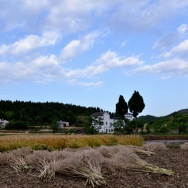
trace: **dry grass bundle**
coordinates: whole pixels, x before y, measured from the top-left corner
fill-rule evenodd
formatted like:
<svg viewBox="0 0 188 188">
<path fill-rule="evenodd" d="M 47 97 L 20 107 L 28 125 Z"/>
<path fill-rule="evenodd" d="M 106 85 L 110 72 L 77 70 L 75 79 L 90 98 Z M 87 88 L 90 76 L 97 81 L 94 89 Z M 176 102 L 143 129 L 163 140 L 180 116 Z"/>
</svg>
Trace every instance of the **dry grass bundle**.
<svg viewBox="0 0 188 188">
<path fill-rule="evenodd" d="M 33 153 L 26 156 L 26 160 L 33 168 L 37 169 L 40 165 L 44 159 L 49 158 L 49 156 L 48 158 L 50 152 L 46 151 L 33 151 Z"/>
<path fill-rule="evenodd" d="M 131 147 L 134 152 L 141 155 L 146 155 L 150 156 L 156 154 L 154 152 L 147 150 L 147 151 L 135 146 L 128 146 Z"/>
<path fill-rule="evenodd" d="M 22 147 L 24 148 L 21 148 L 14 150 L 11 152 L 5 152 L 0 154 L 0 164 L 8 164 L 12 167 L 17 171 L 22 171 L 26 170 L 31 169 L 31 167 L 27 161 L 25 157 L 27 156 L 25 155 L 28 155 L 32 153 L 32 150 L 31 149 L 27 147 Z"/>
<path fill-rule="evenodd" d="M 33 151 L 28 147 L 21 147 L 23 148 L 19 148 L 17 149 L 12 151 L 13 154 L 18 157 L 25 157 L 27 155 L 31 154 Z"/>
<path fill-rule="evenodd" d="M 121 148 L 120 147 L 122 146 L 119 145 L 117 145 L 112 147 L 106 146 L 102 146 L 98 148 L 97 149 L 101 155 L 105 158 L 111 158 L 115 156 L 119 151 Z"/>
<path fill-rule="evenodd" d="M 188 150 L 188 142 L 183 143 L 181 146 L 180 144 L 180 149 L 184 150 Z"/>
<path fill-rule="evenodd" d="M 86 184 L 88 183 L 93 185 L 93 186 L 97 185 L 99 186 L 106 185 L 106 180 L 103 178 L 101 170 L 102 164 L 102 158 L 100 154 L 95 150 L 93 149 L 89 149 L 91 150 L 86 150 L 82 152 L 74 152 L 74 155 L 71 157 L 64 160 L 62 160 L 56 163 L 54 163 L 53 168 L 54 168 L 56 172 L 66 175 L 73 176 L 81 177 L 86 179 Z"/>
<path fill-rule="evenodd" d="M 25 156 L 32 152 L 29 148 L 22 148 L 20 149 L 15 150 L 11 152 L 6 153 L 8 152 L 6 152 L 1 154 L 0 157 L 0 163 L 7 164 L 8 164 L 17 171 L 22 171 L 26 170 L 31 169 L 31 167 L 28 162 L 27 162 L 25 157 L 27 157 Z M 5 160 L 2 160 L 3 159 Z"/>
<path fill-rule="evenodd" d="M 112 165 L 116 168 L 121 168 L 133 170 L 143 172 L 148 172 L 161 174 L 172 175 L 173 173 L 173 171 L 161 168 L 158 167 L 150 164 L 141 159 L 138 155 L 136 155 L 132 147 L 120 146 L 109 147 L 108 150 L 106 147 L 105 150 L 106 151 L 98 149 L 105 158 L 106 162 L 105 164 L 108 165 Z"/>
<path fill-rule="evenodd" d="M 28 170 L 32 168 L 29 164 L 29 162 L 28 164 L 24 157 L 18 157 L 14 156 L 16 157 L 12 158 L 11 162 L 11 166 L 17 171 L 23 171 Z"/>
<path fill-rule="evenodd" d="M 0 163 L 4 162 L 5 163 L 10 165 L 17 171 L 22 171 L 30 169 L 34 169 L 38 170 L 39 174 L 38 178 L 47 178 L 49 179 L 54 178 L 56 173 L 60 173 L 64 175 L 80 177 L 86 179 L 86 184 L 90 184 L 93 186 L 97 185 L 99 186 L 106 185 L 106 179 L 102 176 L 102 172 L 106 168 L 112 171 L 120 168 L 132 170 L 142 172 L 148 172 L 161 174 L 172 175 L 173 171 L 157 167 L 148 163 L 140 158 L 136 153 L 140 153 L 149 155 L 154 153 L 149 151 L 145 151 L 137 147 L 129 146 L 116 145 L 114 146 L 102 146 L 96 149 L 91 148 L 91 147 L 75 149 L 65 149 L 61 151 L 55 151 L 51 152 L 47 151 L 33 151 L 28 148 L 24 148 L 20 149 L 7 153 L 0 153 Z"/>
<path fill-rule="evenodd" d="M 157 151 L 166 150 L 168 149 L 164 143 L 156 142 L 149 142 L 145 144 L 140 148 L 142 149 L 153 152 L 153 151 Z"/>
<path fill-rule="evenodd" d="M 6 152 L 4 153 L 0 153 L 0 164 L 9 164 L 9 162 L 12 156 L 12 153 L 8 153 Z"/>
<path fill-rule="evenodd" d="M 56 160 L 52 160 L 49 162 L 45 160 L 45 158 L 43 158 L 43 159 L 40 163 L 40 166 L 37 170 L 40 172 L 39 177 L 39 178 L 43 179 L 47 178 L 48 179 L 55 178 L 55 171 L 52 166 L 54 166 L 52 165 L 58 162 Z"/>
</svg>

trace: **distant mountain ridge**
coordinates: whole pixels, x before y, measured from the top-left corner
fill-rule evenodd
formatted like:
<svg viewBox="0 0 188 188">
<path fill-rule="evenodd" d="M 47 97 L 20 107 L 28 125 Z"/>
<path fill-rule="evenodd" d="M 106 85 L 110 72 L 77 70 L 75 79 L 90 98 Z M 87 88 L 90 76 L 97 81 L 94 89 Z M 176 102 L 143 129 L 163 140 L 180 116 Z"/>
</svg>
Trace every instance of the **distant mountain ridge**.
<svg viewBox="0 0 188 188">
<path fill-rule="evenodd" d="M 138 119 L 144 119 L 147 123 L 155 120 L 159 118 L 165 118 L 177 115 L 178 114 L 188 114 L 188 109 L 182 109 L 178 111 L 175 111 L 175 112 L 168 114 L 170 115 L 162 116 L 159 117 L 151 115 L 139 116 Z"/>
<path fill-rule="evenodd" d="M 173 116 L 177 114 L 188 114 L 188 109 L 181 109 L 183 110 L 176 111 L 168 115 L 162 117 L 168 117 Z"/>
</svg>

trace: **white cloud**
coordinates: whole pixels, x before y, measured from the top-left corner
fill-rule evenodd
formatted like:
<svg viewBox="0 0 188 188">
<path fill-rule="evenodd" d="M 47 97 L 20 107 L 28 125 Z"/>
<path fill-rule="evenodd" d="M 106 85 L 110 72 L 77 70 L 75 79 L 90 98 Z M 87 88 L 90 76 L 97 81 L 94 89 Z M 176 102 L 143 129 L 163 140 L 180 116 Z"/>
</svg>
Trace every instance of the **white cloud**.
<svg viewBox="0 0 188 188">
<path fill-rule="evenodd" d="M 187 50 L 188 52 L 188 39 L 185 40 L 178 45 L 172 48 L 173 49 L 168 52 L 162 54 L 161 56 L 165 58 L 167 58 L 175 55 L 176 57 L 176 55 L 188 57 Z"/>
<path fill-rule="evenodd" d="M 96 39 L 99 35 L 99 32 L 92 32 L 88 34 L 83 37 L 79 38 L 81 39 L 73 40 L 68 44 L 64 47 L 60 55 L 60 59 L 64 62 L 64 61 L 68 61 L 70 60 L 79 54 L 84 51 L 86 51 L 92 48 L 94 44 Z"/>
<path fill-rule="evenodd" d="M 165 74 L 165 78 L 167 75 L 167 77 L 173 75 L 182 75 L 187 76 L 188 74 L 188 64 L 185 60 L 184 62 L 182 59 L 175 58 L 177 59 L 167 60 L 169 61 L 163 61 L 156 64 L 150 65 L 145 65 L 140 67 L 134 70 L 136 71 L 133 72 L 146 73 L 163 74 Z"/>
<path fill-rule="evenodd" d="M 115 29 L 119 31 L 126 30 L 130 30 L 136 32 L 141 32 L 151 28 L 159 28 L 158 26 L 160 22 L 168 22 L 178 13 L 184 9 L 188 6 L 188 2 L 186 1 L 181 1 L 181 2 L 176 0 L 170 1 L 159 0 L 151 1 L 153 0 L 149 0 L 133 1 L 132 0 L 128 1 L 120 2 L 122 3 L 118 5 L 120 6 L 114 6 L 114 8 L 110 12 L 108 24 L 109 24 Z"/>
<path fill-rule="evenodd" d="M 182 24 L 181 26 L 177 28 L 176 32 L 170 32 L 163 35 L 161 39 L 156 42 L 155 43 L 153 47 L 154 48 L 159 48 L 164 49 L 168 47 L 170 47 L 175 43 L 185 36 L 186 34 L 187 29 L 187 25 L 186 24 Z"/>
<path fill-rule="evenodd" d="M 121 44 L 120 48 L 122 48 L 126 45 L 127 41 L 123 41 Z"/>
<path fill-rule="evenodd" d="M 186 24 L 182 24 L 177 30 L 179 33 L 183 33 L 184 34 L 187 30 L 188 28 Z"/>
<path fill-rule="evenodd" d="M 91 88 L 96 87 L 94 88 L 99 87 L 103 86 L 104 83 L 102 81 L 94 82 L 80 82 L 75 79 L 71 80 L 70 79 L 67 83 L 71 85 L 77 85 Z"/>
<path fill-rule="evenodd" d="M 143 0 L 137 1 L 129 0 L 125 1 L 119 0 L 113 0 L 109 1 L 105 0 L 97 0 L 93 1 L 85 0 L 56 0 L 55 2 L 50 0 L 45 0 L 41 1 L 35 0 L 28 0 L 20 1 L 8 0 L 1 3 L 0 11 L 1 29 L 6 30 L 11 30 L 15 28 L 22 27 L 29 29 L 33 28 L 42 30 L 51 29 L 59 29 L 65 32 L 76 32 L 85 30 L 95 25 L 105 24 L 107 27 L 120 30 L 128 30 L 141 31 L 151 27 L 155 27 L 161 21 L 167 21 L 180 12 L 188 6 L 187 0 L 181 1 L 175 0 L 171 1 L 157 0 L 156 1 L 150 0 Z"/>
<path fill-rule="evenodd" d="M 138 57 L 133 56 L 125 58 L 119 57 L 116 53 L 109 50 L 98 59 L 92 64 L 84 69 L 79 69 L 71 70 L 67 72 L 67 76 L 70 77 L 74 76 L 77 77 L 90 77 L 101 74 L 114 68 L 131 66 L 135 65 L 139 65 L 143 63 Z"/>
<path fill-rule="evenodd" d="M 68 69 L 64 67 L 59 63 L 59 59 L 54 55 L 44 56 L 40 56 L 37 58 L 33 59 L 29 57 L 22 61 L 14 63 L 0 62 L 0 80 L 4 82 L 15 81 L 19 81 L 23 82 L 29 80 L 40 82 L 46 82 L 65 79 L 86 78 L 86 79 L 93 76 L 99 75 L 114 68 L 125 67 L 142 64 L 142 61 L 137 57 L 132 56 L 125 58 L 119 57 L 115 52 L 109 51 L 100 57 L 97 61 L 83 69 Z M 77 85 L 91 85 L 93 84 L 78 82 Z M 98 86 L 102 85 L 100 81 L 92 85 Z"/>
<path fill-rule="evenodd" d="M 24 37 L 26 38 L 21 39 L 18 41 L 12 44 L 6 45 L 4 44 L 0 46 L 0 53 L 1 55 L 9 53 L 10 54 L 15 55 L 19 55 L 27 52 L 31 50 L 36 48 L 43 47 L 47 46 L 54 45 L 57 43 L 61 36 L 60 36 L 59 32 L 54 31 L 50 31 L 48 32 L 44 32 L 41 37 L 40 37 L 36 35 L 31 35 Z"/>
<path fill-rule="evenodd" d="M 172 76 L 161 76 L 160 80 L 161 79 L 162 80 L 166 80 L 170 78 Z"/>
<path fill-rule="evenodd" d="M 19 81 L 24 82 L 28 80 L 36 81 L 38 82 L 47 80 L 50 81 L 55 80 L 53 79 L 57 78 L 57 74 L 59 71 L 58 63 L 56 57 L 53 55 L 49 56 L 41 56 L 35 59 L 31 60 L 24 60 L 27 62 L 18 62 L 14 63 L 0 62 L 0 73 L 1 71 L 0 78 L 1 82 Z"/>
</svg>

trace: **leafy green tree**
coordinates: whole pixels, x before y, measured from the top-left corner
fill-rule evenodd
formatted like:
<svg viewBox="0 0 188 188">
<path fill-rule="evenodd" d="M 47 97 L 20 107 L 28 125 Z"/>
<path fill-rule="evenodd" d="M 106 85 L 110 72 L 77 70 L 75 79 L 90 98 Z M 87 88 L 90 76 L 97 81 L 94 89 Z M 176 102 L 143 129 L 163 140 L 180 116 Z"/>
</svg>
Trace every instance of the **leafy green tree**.
<svg viewBox="0 0 188 188">
<path fill-rule="evenodd" d="M 116 113 L 121 115 L 124 120 L 124 116 L 128 111 L 128 106 L 123 96 L 121 94 L 119 97 L 119 100 L 117 104 L 116 105 Z"/>
<path fill-rule="evenodd" d="M 92 126 L 92 120 L 93 120 L 91 116 L 87 116 L 86 118 L 86 122 L 84 123 L 85 131 L 86 134 L 94 134 L 95 130 L 94 132 L 94 126 Z"/>
<path fill-rule="evenodd" d="M 99 128 L 100 129 L 104 122 L 103 123 L 103 118 L 99 117 L 94 117 L 92 118 L 92 122 L 94 129 L 94 134 L 97 129 L 97 132 L 99 132 Z"/>
<path fill-rule="evenodd" d="M 57 119 L 53 119 L 52 124 L 51 122 L 51 126 L 50 126 L 53 131 L 53 133 L 57 132 L 58 128 L 58 123 Z"/>
<path fill-rule="evenodd" d="M 13 120 L 15 115 L 14 111 L 6 111 L 5 114 L 6 117 L 4 117 L 8 120 Z"/>
<path fill-rule="evenodd" d="M 123 120 L 121 119 L 118 120 L 111 124 L 111 126 L 113 126 L 115 131 L 120 132 L 118 133 L 124 134 L 125 130 L 125 124 Z"/>
<path fill-rule="evenodd" d="M 13 121 L 13 120 L 9 122 L 5 127 L 5 129 L 10 130 L 24 130 L 28 128 L 27 122 L 21 121 Z"/>
</svg>

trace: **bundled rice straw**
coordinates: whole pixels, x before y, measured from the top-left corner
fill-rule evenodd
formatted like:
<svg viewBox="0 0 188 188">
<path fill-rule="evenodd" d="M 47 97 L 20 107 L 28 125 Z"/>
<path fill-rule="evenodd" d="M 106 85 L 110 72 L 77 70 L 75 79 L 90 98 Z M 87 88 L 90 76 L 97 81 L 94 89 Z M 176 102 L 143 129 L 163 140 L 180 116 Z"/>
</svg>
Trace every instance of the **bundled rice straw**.
<svg viewBox="0 0 188 188">
<path fill-rule="evenodd" d="M 149 142 L 145 144 L 141 147 L 141 148 L 145 150 L 153 152 L 153 151 L 157 151 L 166 150 L 168 149 L 164 143 L 156 142 Z"/>
<path fill-rule="evenodd" d="M 40 168 L 38 168 L 38 170 L 40 173 L 39 178 L 43 179 L 47 178 L 48 179 L 55 178 L 55 171 L 52 167 L 54 163 L 55 164 L 57 161 L 53 160 L 49 162 L 45 160 L 45 157 L 41 163 L 40 161 Z"/>
<path fill-rule="evenodd" d="M 161 168 L 158 167 L 150 164 L 141 159 L 138 155 L 136 155 L 131 147 L 122 146 L 118 145 L 120 146 L 108 147 L 110 148 L 105 148 L 105 151 L 100 149 L 99 150 L 104 157 L 106 157 L 106 164 L 114 165 L 117 168 L 123 168 L 137 171 L 144 172 L 148 172 L 162 174 L 169 175 L 173 175 L 173 171 Z"/>
<path fill-rule="evenodd" d="M 78 153 L 75 152 L 73 156 L 69 158 L 58 162 L 53 165 L 53 169 L 54 168 L 56 172 L 67 175 L 81 177 L 86 179 L 86 184 L 88 183 L 92 185 L 93 187 L 96 185 L 100 186 L 105 185 L 106 185 L 106 181 L 102 176 L 101 168 L 102 166 L 102 158 L 100 154 L 96 151 L 92 149 L 91 150 L 87 150 L 82 152 L 83 153 L 77 152 Z"/>
<path fill-rule="evenodd" d="M 135 146 L 129 146 L 127 147 L 131 147 L 134 152 L 142 155 L 146 155 L 150 156 L 156 154 L 154 152 L 147 150 L 147 151 Z"/>
<path fill-rule="evenodd" d="M 24 157 L 16 157 L 15 155 L 15 157 L 11 159 L 11 164 L 12 162 L 11 166 L 17 171 L 23 171 L 28 170 L 32 168 L 27 162 Z"/>
<path fill-rule="evenodd" d="M 188 150 L 188 142 L 183 143 L 185 144 L 180 145 L 180 149 L 184 150 Z"/>
<path fill-rule="evenodd" d="M 26 155 L 32 152 L 33 151 L 28 148 L 24 147 L 24 148 L 17 149 L 11 152 L 7 152 L 0 154 L 0 164 L 8 164 L 12 167 L 17 171 L 22 171 L 26 170 L 31 169 L 31 167 L 28 163 L 25 158 Z"/>
<path fill-rule="evenodd" d="M 101 186 L 106 185 L 106 181 L 102 174 L 102 167 L 106 167 L 112 171 L 120 168 L 132 170 L 142 172 L 147 172 L 156 173 L 160 174 L 173 175 L 173 171 L 161 168 L 148 163 L 140 158 L 137 153 L 149 155 L 155 154 L 149 150 L 154 150 L 159 147 L 154 143 L 146 144 L 147 151 L 141 149 L 137 147 L 131 146 L 124 146 L 120 145 L 110 146 L 102 146 L 96 149 L 88 147 L 84 149 L 67 149 L 60 151 L 55 151 L 51 152 L 47 151 L 33 151 L 27 148 L 20 149 L 7 153 L 0 153 L 0 163 L 9 164 L 17 171 L 21 171 L 31 169 L 35 169 L 39 171 L 39 178 L 49 178 L 47 179 L 55 178 L 55 173 L 60 173 L 64 175 L 68 175 L 72 177 L 80 177 L 86 179 L 86 184 L 90 184 L 94 187 L 96 185 Z"/>
</svg>

